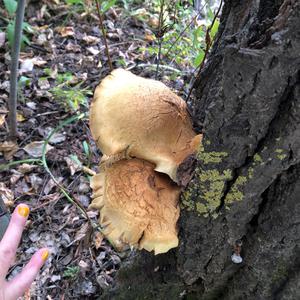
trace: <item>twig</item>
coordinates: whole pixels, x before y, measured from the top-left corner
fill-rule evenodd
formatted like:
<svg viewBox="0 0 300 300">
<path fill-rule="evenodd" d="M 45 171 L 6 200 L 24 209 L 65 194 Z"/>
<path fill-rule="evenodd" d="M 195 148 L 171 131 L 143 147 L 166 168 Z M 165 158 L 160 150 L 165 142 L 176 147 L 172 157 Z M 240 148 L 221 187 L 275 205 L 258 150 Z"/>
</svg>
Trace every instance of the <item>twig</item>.
<svg viewBox="0 0 300 300">
<path fill-rule="evenodd" d="M 12 47 L 11 63 L 10 86 L 10 98 L 8 103 L 9 107 L 9 116 L 8 114 L 9 122 L 9 135 L 12 140 L 16 140 L 17 136 L 17 122 L 16 117 L 17 111 L 16 113 L 17 107 L 17 98 L 18 90 L 17 92 L 18 66 L 19 58 L 21 41 L 22 33 L 22 26 L 24 17 L 25 5 L 25 0 L 19 0 L 18 2 L 16 16 L 15 20 L 14 41 Z"/>
<path fill-rule="evenodd" d="M 128 71 L 138 67 L 145 68 L 149 67 L 150 68 L 154 68 L 154 69 L 158 66 L 155 64 L 137 64 L 135 65 L 134 65 L 125 69 L 127 70 L 128 70 Z M 159 65 L 159 69 L 160 68 L 175 72 L 180 73 L 185 72 L 183 71 L 170 66 L 164 65 Z"/>
<path fill-rule="evenodd" d="M 11 167 L 15 165 L 17 165 L 23 163 L 31 163 L 35 162 L 39 164 L 42 164 L 42 160 L 40 159 L 23 159 L 25 160 L 20 160 L 11 162 L 4 165 L 1 165 L 0 167 L 0 171 L 2 171 Z"/>
<path fill-rule="evenodd" d="M 107 41 L 106 34 L 103 22 L 103 20 L 100 9 L 99 0 L 95 0 L 97 9 L 98 17 L 99 17 L 99 21 L 100 25 L 104 40 L 106 52 L 107 57 L 110 70 L 111 72 L 113 69 L 113 68 L 110 55 Z"/>
<path fill-rule="evenodd" d="M 186 101 L 188 101 L 194 88 L 195 83 L 199 78 L 204 66 L 206 58 L 210 49 L 212 42 L 210 36 L 210 32 L 218 16 L 222 6 L 223 2 L 223 0 L 221 0 L 217 11 L 211 24 L 207 29 L 206 34 L 206 47 L 203 59 L 201 63 L 198 71 L 196 76 L 195 77 L 191 79 L 191 85 Z M 196 69 L 195 72 L 197 69 L 196 67 Z"/>
<path fill-rule="evenodd" d="M 155 78 L 156 79 L 158 78 L 158 74 L 160 61 L 161 57 L 162 40 L 163 34 L 164 36 L 163 29 L 163 25 L 164 21 L 163 17 L 164 11 L 164 0 L 160 0 L 160 6 L 159 23 L 159 27 L 158 29 L 157 36 L 159 40 L 158 45 L 159 43 L 159 49 L 157 57 L 157 62 Z"/>
</svg>

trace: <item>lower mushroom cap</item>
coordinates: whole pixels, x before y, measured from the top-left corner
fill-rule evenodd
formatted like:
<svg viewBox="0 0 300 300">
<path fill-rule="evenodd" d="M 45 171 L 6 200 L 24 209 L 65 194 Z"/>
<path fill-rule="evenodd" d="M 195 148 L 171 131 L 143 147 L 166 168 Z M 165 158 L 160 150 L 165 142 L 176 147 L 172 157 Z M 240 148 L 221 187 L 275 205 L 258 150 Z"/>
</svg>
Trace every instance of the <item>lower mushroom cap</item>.
<svg viewBox="0 0 300 300">
<path fill-rule="evenodd" d="M 100 210 L 100 224 L 103 228 L 103 233 L 107 238 L 118 250 L 122 250 L 127 245 L 146 250 L 155 252 L 155 254 L 167 252 L 171 248 L 178 246 L 178 241 L 176 225 L 179 215 L 179 208 L 178 204 L 180 189 L 165 175 L 154 172 L 154 165 L 145 161 L 137 159 L 132 159 L 128 160 L 122 160 L 115 163 L 110 167 L 93 177 L 91 182 L 91 186 L 93 190 L 93 200 L 90 207 L 95 208 Z"/>
</svg>

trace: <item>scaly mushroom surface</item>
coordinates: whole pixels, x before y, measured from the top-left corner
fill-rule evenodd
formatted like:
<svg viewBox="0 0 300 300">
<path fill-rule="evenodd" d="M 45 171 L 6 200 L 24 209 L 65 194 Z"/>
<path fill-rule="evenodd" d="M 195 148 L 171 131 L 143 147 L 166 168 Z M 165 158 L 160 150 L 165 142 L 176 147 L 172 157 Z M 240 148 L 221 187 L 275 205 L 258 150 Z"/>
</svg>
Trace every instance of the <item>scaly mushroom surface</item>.
<svg viewBox="0 0 300 300">
<path fill-rule="evenodd" d="M 170 249 L 178 246 L 178 241 L 176 225 L 180 212 L 178 203 L 180 191 L 179 187 L 170 180 L 166 175 L 155 172 L 153 164 L 139 159 L 132 159 L 128 160 L 120 160 L 93 177 L 91 181 L 91 186 L 93 190 L 93 201 L 89 208 L 95 208 L 100 210 L 100 224 L 103 228 L 103 232 L 107 239 L 119 250 L 123 250 L 128 245 L 149 251 L 153 251 L 157 254 L 166 252 Z"/>
<path fill-rule="evenodd" d="M 201 135 L 197 135 L 193 130 L 192 125 L 185 102 L 161 82 L 137 76 L 128 71 L 117 69 L 107 76 L 96 89 L 90 110 L 90 127 L 93 137 L 101 151 L 108 156 L 108 162 L 112 163 L 126 157 L 136 157 L 154 163 L 156 171 L 164 173 L 177 182 L 176 174 L 178 166 L 183 162 L 186 157 L 195 152 L 201 140 Z"/>
</svg>

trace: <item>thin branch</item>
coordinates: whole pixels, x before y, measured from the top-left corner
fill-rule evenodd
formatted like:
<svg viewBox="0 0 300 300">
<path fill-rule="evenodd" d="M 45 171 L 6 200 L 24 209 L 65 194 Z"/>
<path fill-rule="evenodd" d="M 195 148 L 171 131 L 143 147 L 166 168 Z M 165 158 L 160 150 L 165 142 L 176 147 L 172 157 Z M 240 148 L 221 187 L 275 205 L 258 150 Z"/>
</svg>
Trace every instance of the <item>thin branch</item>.
<svg viewBox="0 0 300 300">
<path fill-rule="evenodd" d="M 160 7 L 159 22 L 159 26 L 158 30 L 157 35 L 159 39 L 159 49 L 157 57 L 157 64 L 155 78 L 156 79 L 158 78 L 159 66 L 161 58 L 162 39 L 163 35 L 163 29 L 164 17 L 163 19 L 164 11 L 164 0 L 160 0 Z"/>
<path fill-rule="evenodd" d="M 105 49 L 107 57 L 110 70 L 111 72 L 113 69 L 112 63 L 109 51 L 108 43 L 107 41 L 106 34 L 103 22 L 103 19 L 101 14 L 99 0 L 95 0 L 97 9 L 97 11 L 99 19 L 100 27 L 103 35 L 105 47 Z"/>
<path fill-rule="evenodd" d="M 183 36 L 186 31 L 191 25 L 198 17 L 201 13 L 204 8 L 205 8 L 208 3 L 208 1 L 207 0 L 199 10 L 198 12 L 192 19 L 185 27 L 178 36 L 172 45 L 170 46 L 165 55 L 167 57 L 170 52 L 176 44 Z"/>
</svg>

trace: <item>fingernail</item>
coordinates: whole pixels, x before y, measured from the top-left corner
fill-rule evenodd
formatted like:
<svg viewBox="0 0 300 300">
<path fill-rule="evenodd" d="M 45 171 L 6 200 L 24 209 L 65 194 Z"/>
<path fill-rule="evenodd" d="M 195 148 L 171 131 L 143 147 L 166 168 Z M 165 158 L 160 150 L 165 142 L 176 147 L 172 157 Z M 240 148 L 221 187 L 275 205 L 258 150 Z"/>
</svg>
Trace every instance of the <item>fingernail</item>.
<svg viewBox="0 0 300 300">
<path fill-rule="evenodd" d="M 49 255 L 49 251 L 46 249 L 47 250 L 43 250 L 41 254 L 41 256 L 44 262 L 45 261 L 46 261 Z"/>
<path fill-rule="evenodd" d="M 19 215 L 25 218 L 28 217 L 30 211 L 28 207 L 29 206 L 21 205 L 19 206 L 17 211 Z"/>
</svg>

